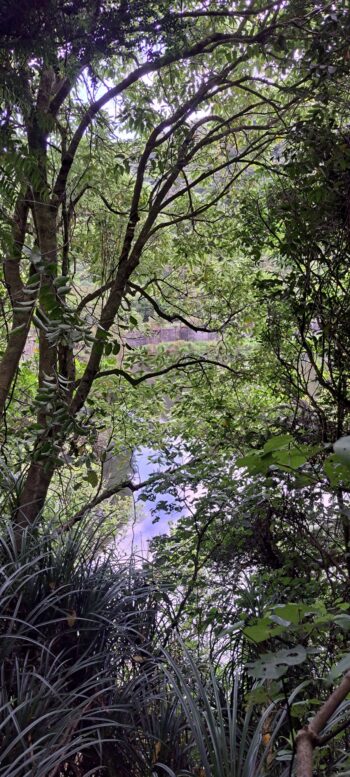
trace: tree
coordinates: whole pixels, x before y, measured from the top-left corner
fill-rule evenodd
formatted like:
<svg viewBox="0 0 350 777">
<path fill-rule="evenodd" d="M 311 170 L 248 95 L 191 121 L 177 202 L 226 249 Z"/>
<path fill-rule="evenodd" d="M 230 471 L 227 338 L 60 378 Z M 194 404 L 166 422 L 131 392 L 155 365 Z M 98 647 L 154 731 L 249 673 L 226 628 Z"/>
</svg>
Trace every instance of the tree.
<svg viewBox="0 0 350 777">
<path fill-rule="evenodd" d="M 231 653 L 233 666 L 244 664 L 256 679 L 265 679 L 265 700 L 286 698 L 306 676 L 312 680 L 289 710 L 288 748 L 277 757 L 290 762 L 284 774 L 293 774 L 297 751 L 297 775 L 312 774 L 317 769 L 335 775 L 348 767 L 348 681 L 347 619 L 341 616 L 348 611 L 348 535 L 349 468 L 332 447 L 337 438 L 348 434 L 348 273 L 348 107 L 345 51 L 340 59 L 330 45 L 316 83 L 320 90 L 275 152 L 276 169 L 253 179 L 237 207 L 236 240 L 251 258 L 250 281 L 261 315 L 251 317 L 252 335 L 260 344 L 249 367 L 264 398 L 265 424 L 258 407 L 252 423 L 246 426 L 246 455 L 236 459 L 239 437 L 237 421 L 216 436 L 233 458 L 223 457 L 219 479 L 220 454 L 211 458 L 204 477 L 205 491 L 199 494 L 190 515 L 178 522 L 170 537 L 158 539 L 155 548 L 160 574 L 165 570 L 170 580 L 177 570 L 178 587 L 174 599 L 174 621 L 188 637 L 202 659 Z M 186 474 L 192 485 L 201 482 L 193 465 Z M 209 428 L 208 419 L 201 417 L 202 433 Z M 227 414 L 231 402 L 225 399 L 220 407 Z M 267 388 L 277 398 L 269 407 Z M 327 681 L 336 688 L 331 694 Z"/>
<path fill-rule="evenodd" d="M 114 777 L 117 769 L 128 775 L 196 773 L 210 777 L 241 771 L 284 777 L 293 773 L 297 753 L 299 772 L 343 773 L 347 764 L 348 684 L 349 655 L 347 651 L 349 570 L 349 469 L 330 448 L 336 437 L 348 431 L 348 124 L 349 16 L 347 3 L 242 2 L 229 9 L 220 3 L 82 2 L 25 3 L 20 18 L 7 3 L 1 11 L 4 34 L 1 46 L 1 200 L 3 271 L 1 400 L 3 427 L 0 466 L 4 525 L 1 533 L 2 743 L 5 747 L 3 774 L 99 773 L 101 765 Z M 158 512 L 168 490 L 175 499 L 183 486 L 187 510 L 167 538 L 156 538 L 151 562 L 135 572 L 105 557 L 109 525 L 102 507 L 119 492 L 141 488 L 128 475 L 129 447 L 154 444 L 165 467 L 145 484 Z M 162 345 L 154 351 L 134 344 L 153 332 L 150 320 L 213 340 Z M 111 452 L 119 455 L 117 477 L 108 477 Z M 323 680 L 340 687 L 332 695 Z M 69 714 L 77 698 L 81 714 Z"/>
<path fill-rule="evenodd" d="M 322 20 L 326 5 L 305 7 L 301 17 L 298 4 L 270 3 L 226 11 L 214 5 L 204 10 L 195 6 L 185 11 L 166 4 L 54 3 L 26 7 L 20 22 L 5 5 L 2 61 L 7 80 L 2 82 L 3 216 L 6 227 L 4 249 L 4 323 L 7 329 L 0 373 L 0 401 L 2 412 L 12 399 L 16 376 L 31 324 L 38 328 L 39 354 L 36 432 L 22 477 L 15 517 L 18 527 L 32 522 L 43 507 L 54 472 L 64 464 L 65 447 L 83 432 L 82 417 L 94 382 L 106 374 L 100 362 L 115 341 L 117 320 L 131 280 L 151 243 L 162 231 L 174 233 L 185 222 L 194 229 L 201 218 L 210 216 L 241 173 L 259 160 L 281 129 L 283 115 L 294 109 L 307 93 L 308 75 L 291 74 L 285 85 L 264 72 L 276 60 L 290 67 L 302 17 L 306 48 Z M 107 282 L 91 291 L 76 308 L 70 295 L 74 266 L 75 214 L 90 194 L 89 165 L 102 146 L 117 155 L 117 173 L 122 171 L 123 207 L 118 213 L 99 188 L 98 194 L 109 212 L 117 216 L 121 235 Z M 90 348 L 80 378 L 75 375 L 76 345 L 82 341 Z M 131 133 L 133 149 L 115 140 L 115 131 Z M 84 313 L 87 304 L 96 301 L 98 313 L 92 323 Z M 27 39 L 33 24 L 36 31 L 34 38 Z M 111 104 L 117 112 L 116 122 L 111 115 Z"/>
</svg>

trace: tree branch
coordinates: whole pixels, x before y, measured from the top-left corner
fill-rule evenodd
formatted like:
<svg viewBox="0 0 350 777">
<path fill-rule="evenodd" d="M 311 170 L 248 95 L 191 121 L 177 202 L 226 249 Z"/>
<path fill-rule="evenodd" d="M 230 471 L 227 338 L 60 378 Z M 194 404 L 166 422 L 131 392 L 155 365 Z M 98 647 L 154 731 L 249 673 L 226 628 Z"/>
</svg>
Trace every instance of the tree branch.
<svg viewBox="0 0 350 777">
<path fill-rule="evenodd" d="M 157 302 L 144 288 L 133 282 L 129 281 L 129 285 L 131 289 L 134 289 L 150 302 L 159 317 L 172 323 L 175 321 L 180 321 L 187 327 L 193 331 L 198 332 L 213 333 L 211 334 L 222 332 L 230 322 L 234 316 L 243 310 L 243 308 L 240 309 L 231 314 L 219 327 L 213 329 L 203 326 L 199 326 L 194 324 L 180 314 L 168 314 L 159 306 Z"/>
<path fill-rule="evenodd" d="M 280 0 L 276 0 L 273 2 L 269 3 L 263 7 L 236 11 L 230 10 L 202 10 L 184 11 L 181 13 L 172 14 L 172 18 L 181 20 L 184 19 L 194 19 L 203 17 L 214 18 L 226 17 L 231 18 L 237 18 L 256 16 L 274 9 L 280 7 Z"/>
<path fill-rule="evenodd" d="M 158 370 L 152 372 L 144 373 L 137 377 L 135 377 L 121 368 L 114 368 L 101 371 L 96 374 L 96 379 L 113 375 L 119 375 L 123 377 L 134 387 L 147 380 L 167 374 L 172 371 L 177 369 L 180 370 L 192 366 L 197 366 L 202 367 L 206 365 L 217 366 L 227 370 L 237 377 L 241 376 L 238 372 L 228 365 L 220 361 L 204 357 L 194 358 L 184 357 L 178 361 Z"/>
<path fill-rule="evenodd" d="M 159 136 L 162 131 L 185 117 L 199 106 L 210 92 L 214 84 L 217 84 L 222 76 L 222 71 L 218 76 L 212 77 L 200 85 L 195 94 L 174 112 L 171 116 L 160 123 L 151 133 L 147 141 L 140 159 L 136 175 L 128 221 L 126 226 L 123 244 L 118 261 L 118 270 L 107 301 L 102 310 L 96 337 L 84 374 L 78 385 L 78 389 L 72 401 L 71 412 L 75 413 L 81 408 L 85 401 L 98 371 L 103 351 L 103 345 L 106 334 L 112 325 L 120 306 L 129 278 L 138 265 L 143 250 L 150 236 L 152 227 L 161 211 L 163 200 L 169 193 L 184 166 L 191 158 L 191 153 L 189 147 L 192 137 L 192 130 L 188 132 L 178 151 L 177 157 L 170 173 L 154 200 L 143 225 L 133 244 L 137 224 L 139 220 L 139 204 L 148 160 Z M 225 75 L 229 71 L 231 67 L 224 69 Z"/>
<path fill-rule="evenodd" d="M 110 290 L 114 283 L 114 279 L 113 279 L 92 292 L 88 294 L 81 300 L 76 309 L 77 314 L 81 312 L 81 311 L 88 303 L 93 301 L 106 291 Z"/>
<path fill-rule="evenodd" d="M 69 531 L 74 525 L 83 519 L 87 512 L 91 510 L 106 500 L 116 495 L 121 491 L 127 488 L 134 493 L 135 492 L 147 487 L 158 480 L 163 476 L 163 473 L 159 473 L 152 475 L 146 480 L 136 484 L 130 479 L 123 481 L 111 488 L 103 491 L 96 497 L 87 503 L 75 513 L 71 517 L 67 522 L 60 527 L 59 534 Z"/>
<path fill-rule="evenodd" d="M 88 108 L 74 134 L 67 150 L 63 157 L 53 190 L 52 202 L 57 205 L 61 200 L 72 165 L 79 145 L 85 131 L 98 113 L 106 104 L 121 94 L 132 85 L 145 76 L 175 62 L 195 57 L 208 51 L 212 51 L 222 43 L 227 42 L 242 42 L 242 36 L 232 33 L 214 33 L 180 53 L 169 53 L 152 62 L 147 62 L 134 70 L 120 82 L 106 92 Z M 250 42 L 244 38 L 243 42 Z M 265 31 L 268 36 L 269 32 Z"/>
<path fill-rule="evenodd" d="M 350 691 L 350 671 L 347 671 L 338 687 L 333 692 L 324 703 L 310 723 L 298 732 L 296 739 L 297 773 L 297 777 L 313 777 L 313 752 L 315 747 L 323 744 L 323 738 L 319 737 L 320 732 L 325 726 L 333 714 L 344 700 Z"/>
</svg>

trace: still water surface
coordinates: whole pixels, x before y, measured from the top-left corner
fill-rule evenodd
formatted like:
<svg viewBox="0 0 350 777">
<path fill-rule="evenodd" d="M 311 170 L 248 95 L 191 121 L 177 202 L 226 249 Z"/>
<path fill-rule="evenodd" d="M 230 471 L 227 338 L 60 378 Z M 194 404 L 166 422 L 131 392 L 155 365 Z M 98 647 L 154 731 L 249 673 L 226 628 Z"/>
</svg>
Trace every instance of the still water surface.
<svg viewBox="0 0 350 777">
<path fill-rule="evenodd" d="M 117 539 L 118 551 L 124 553 L 133 552 L 142 556 L 148 554 L 148 543 L 153 537 L 164 534 L 169 534 L 171 526 L 180 516 L 186 515 L 188 511 L 185 504 L 180 512 L 178 508 L 178 502 L 172 494 L 161 494 L 158 498 L 167 503 L 169 510 L 157 508 L 154 501 L 140 499 L 142 491 L 135 493 L 134 512 L 131 521 L 125 529 L 122 537 Z M 153 474 L 164 471 L 164 467 L 154 461 L 157 457 L 157 451 L 146 447 L 135 451 L 132 457 L 132 467 L 134 474 L 133 481 L 138 482 L 145 481 Z M 170 510 L 173 504 L 174 509 Z M 180 496 L 186 496 L 179 493 Z"/>
</svg>

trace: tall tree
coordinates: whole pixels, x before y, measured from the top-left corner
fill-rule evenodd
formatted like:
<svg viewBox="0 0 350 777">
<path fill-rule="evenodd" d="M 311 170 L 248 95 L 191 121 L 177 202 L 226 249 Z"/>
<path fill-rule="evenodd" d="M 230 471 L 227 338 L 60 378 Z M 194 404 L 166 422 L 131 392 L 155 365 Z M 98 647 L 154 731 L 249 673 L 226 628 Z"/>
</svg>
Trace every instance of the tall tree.
<svg viewBox="0 0 350 777">
<path fill-rule="evenodd" d="M 79 435 L 81 416 L 95 380 L 104 374 L 100 361 L 116 334 L 115 326 L 130 282 L 151 243 L 162 232 L 174 231 L 186 221 L 194 231 L 198 222 L 212 213 L 237 179 L 252 164 L 263 164 L 264 153 L 307 93 L 313 69 L 303 74 L 294 57 L 296 46 L 308 50 L 324 20 L 329 4 L 283 2 L 240 4 L 231 11 L 214 2 L 204 7 L 191 4 L 188 9 L 168 3 L 71 3 L 57 2 L 27 4 L 19 21 L 7 3 L 2 10 L 2 76 L 3 216 L 6 226 L 4 250 L 4 321 L 8 329 L 0 371 L 0 407 L 3 413 L 11 398 L 15 379 L 32 323 L 38 328 L 39 344 L 37 433 L 23 475 L 15 519 L 22 526 L 33 521 L 43 507 L 51 481 L 67 441 Z M 130 173 L 120 212 L 99 193 L 110 213 L 117 215 L 120 235 L 107 282 L 91 291 L 76 310 L 69 295 L 73 269 L 75 211 L 91 193 L 85 176 L 102 141 Z M 90 344 L 83 373 L 75 379 L 76 344 L 82 340 Z M 133 138 L 133 151 L 126 155 L 115 135 Z M 98 315 L 93 323 L 84 314 L 88 302 L 97 302 Z M 286 70 L 286 80 L 280 79 L 281 66 Z M 83 156 L 88 141 L 91 155 Z"/>
</svg>

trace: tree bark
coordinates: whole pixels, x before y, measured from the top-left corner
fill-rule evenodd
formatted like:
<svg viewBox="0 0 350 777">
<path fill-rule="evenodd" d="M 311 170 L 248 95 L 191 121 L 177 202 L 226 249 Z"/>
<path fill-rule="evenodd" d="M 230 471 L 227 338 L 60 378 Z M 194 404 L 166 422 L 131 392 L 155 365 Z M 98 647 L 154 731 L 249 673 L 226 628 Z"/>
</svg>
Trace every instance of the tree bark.
<svg viewBox="0 0 350 777">
<path fill-rule="evenodd" d="M 47 298 L 57 299 L 57 296 L 53 281 L 57 274 L 57 211 L 51 207 L 49 203 L 40 203 L 35 209 L 39 245 L 42 263 L 44 267 L 42 275 L 40 299 L 40 307 L 50 320 L 51 314 L 50 305 Z M 45 331 L 41 329 L 39 337 L 39 386 L 41 386 L 45 375 L 50 376 L 54 375 L 57 367 L 57 347 L 51 344 L 48 340 Z"/>
<path fill-rule="evenodd" d="M 46 497 L 55 468 L 55 464 L 51 461 L 42 462 L 33 461 L 30 465 L 21 495 L 20 504 L 16 512 L 14 523 L 18 541 L 19 541 L 23 530 L 34 523 L 36 519 L 40 514 L 45 503 Z"/>
<path fill-rule="evenodd" d="M 0 363 L 0 416 L 4 413 L 6 403 L 26 342 L 30 325 L 32 311 L 20 311 L 20 303 L 29 301 L 29 297 L 23 293 L 24 286 L 20 273 L 20 264 L 26 229 L 29 207 L 27 196 L 28 192 L 21 192 L 17 200 L 14 213 L 12 236 L 12 255 L 6 258 L 4 264 L 4 272 L 5 282 L 13 311 L 12 325 L 6 349 Z"/>
<path fill-rule="evenodd" d="M 50 191 L 47 179 L 47 138 L 49 127 L 47 120 L 55 77 L 51 67 L 43 70 L 38 91 L 37 103 L 27 128 L 29 149 L 37 160 L 40 183 L 32 192 L 32 207 L 41 261 L 40 309 L 48 319 L 53 318 L 52 309 L 56 307 L 57 293 L 53 282 L 57 274 L 58 253 L 57 248 L 57 220 L 58 210 L 57 205 L 50 202 Z M 43 451 L 43 444 L 56 442 L 52 431 L 47 424 L 47 413 L 43 410 L 38 410 L 38 421 L 43 430 L 35 445 L 32 458 L 23 487 L 18 508 L 15 515 L 16 528 L 18 532 L 26 526 L 33 523 L 42 510 L 57 461 L 57 452 L 54 448 L 51 452 Z M 57 367 L 57 345 L 50 342 L 44 329 L 39 332 L 39 388 L 45 378 L 55 376 Z"/>
<path fill-rule="evenodd" d="M 344 700 L 350 691 L 350 670 L 344 676 L 340 684 L 324 703 L 310 723 L 298 732 L 296 739 L 297 777 L 313 777 L 313 754 L 315 747 L 323 744 L 325 742 L 320 738 L 320 733 L 327 723 L 333 714 Z M 331 737 L 326 737 L 327 741 Z"/>
</svg>

